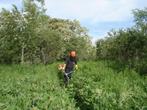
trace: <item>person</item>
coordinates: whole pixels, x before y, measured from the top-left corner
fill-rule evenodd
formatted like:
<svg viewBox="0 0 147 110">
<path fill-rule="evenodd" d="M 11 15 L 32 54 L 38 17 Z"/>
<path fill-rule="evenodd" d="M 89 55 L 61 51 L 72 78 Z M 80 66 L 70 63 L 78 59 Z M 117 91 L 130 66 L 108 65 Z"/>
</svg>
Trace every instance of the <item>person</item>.
<svg viewBox="0 0 147 110">
<path fill-rule="evenodd" d="M 76 51 L 70 51 L 68 56 L 66 57 L 64 67 L 66 68 L 64 69 L 65 71 L 64 77 L 66 77 L 68 76 L 69 79 L 71 79 L 71 76 L 75 68 L 76 70 L 78 68 L 77 64 L 77 60 Z M 67 76 L 65 76 L 65 75 L 66 75 Z"/>
</svg>

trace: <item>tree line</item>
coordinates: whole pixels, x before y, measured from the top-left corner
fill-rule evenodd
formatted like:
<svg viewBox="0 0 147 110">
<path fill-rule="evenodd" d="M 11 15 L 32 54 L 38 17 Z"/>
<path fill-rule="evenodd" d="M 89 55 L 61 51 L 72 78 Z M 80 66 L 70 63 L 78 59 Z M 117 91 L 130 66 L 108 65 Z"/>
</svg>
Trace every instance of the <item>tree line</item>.
<svg viewBox="0 0 147 110">
<path fill-rule="evenodd" d="M 51 63 L 55 61 L 63 59 L 67 54 L 68 50 L 76 50 L 78 54 L 78 58 L 81 60 L 93 60 L 93 59 L 109 61 L 113 62 L 113 66 L 116 65 L 115 69 L 116 68 L 122 69 L 123 68 L 129 68 L 134 69 L 138 72 L 143 73 L 147 73 L 147 8 L 141 10 L 137 9 L 133 10 L 134 19 L 135 25 L 130 28 L 125 29 L 113 30 L 109 32 L 105 39 L 101 39 L 96 42 L 96 49 L 92 44 L 90 37 L 86 28 L 81 26 L 79 21 L 75 20 L 61 19 L 57 18 L 53 18 L 47 15 L 45 7 L 44 0 L 23 0 L 23 5 L 21 9 L 18 9 L 14 4 L 12 10 L 7 10 L 3 8 L 0 13 L 0 64 L 10 64 L 14 63 L 16 64 L 23 63 L 21 64 L 27 63 L 36 64 L 41 63 L 46 64 Z"/>
<path fill-rule="evenodd" d="M 97 49 L 97 58 L 109 61 L 113 61 L 114 62 L 113 65 L 115 64 L 116 65 L 115 68 L 119 68 L 120 69 L 128 67 L 127 68 L 135 69 L 136 71 L 144 74 L 147 73 L 147 8 L 141 10 L 139 9 L 137 9 L 133 10 L 134 19 L 135 25 L 130 28 L 125 29 L 113 30 L 109 32 L 105 39 L 101 39 L 97 41 L 96 45 Z"/>
<path fill-rule="evenodd" d="M 11 10 L 7 10 L 3 8 L 1 12 L 0 13 L 0 63 L 10 64 L 15 63 L 17 64 L 22 63 L 30 63 L 32 64 L 41 63 L 45 64 L 60 60 L 66 55 L 69 50 L 76 50 L 78 54 L 78 58 L 83 60 L 92 59 L 94 58 L 95 49 L 92 45 L 88 31 L 86 28 L 81 26 L 79 21 L 75 20 L 61 19 L 57 18 L 53 18 L 49 16 L 46 14 L 46 10 L 44 6 L 44 0 L 23 0 L 23 7 L 19 10 L 14 4 L 12 9 Z"/>
</svg>

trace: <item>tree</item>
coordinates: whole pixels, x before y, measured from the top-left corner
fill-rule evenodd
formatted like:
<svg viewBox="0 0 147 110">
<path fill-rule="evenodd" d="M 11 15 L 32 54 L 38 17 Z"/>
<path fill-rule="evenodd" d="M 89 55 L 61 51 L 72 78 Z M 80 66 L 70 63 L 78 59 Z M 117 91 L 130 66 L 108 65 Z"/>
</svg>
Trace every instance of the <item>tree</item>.
<svg viewBox="0 0 147 110">
<path fill-rule="evenodd" d="M 127 67 L 136 69 L 138 72 L 143 70 L 144 71 L 143 73 L 147 72 L 147 70 L 143 69 L 147 67 L 147 29 L 147 10 L 146 8 L 143 10 L 139 10 L 137 9 L 133 11 L 136 25 L 134 27 L 125 29 L 121 29 L 117 31 L 113 31 L 109 32 L 107 38 L 106 38 L 103 40 L 99 40 L 97 43 L 97 55 L 101 55 L 102 56 L 97 58 L 101 58 L 101 57 L 108 60 L 112 60 L 118 63 L 116 64 L 118 65 L 127 66 Z"/>
<path fill-rule="evenodd" d="M 24 64 L 25 62 L 30 63 L 43 63 L 45 64 L 59 59 L 62 58 L 67 51 L 73 49 L 77 51 L 80 59 L 87 59 L 92 58 L 94 51 L 94 49 L 91 42 L 90 37 L 86 28 L 81 26 L 78 20 L 68 20 L 62 19 L 52 18 L 46 15 L 44 5 L 44 0 L 23 0 L 23 8 L 19 11 L 15 5 L 14 5 L 12 10 L 11 11 L 4 9 L 0 12 L 0 42 L 1 40 L 0 49 L 0 62 L 3 63 L 19 63 Z"/>
</svg>

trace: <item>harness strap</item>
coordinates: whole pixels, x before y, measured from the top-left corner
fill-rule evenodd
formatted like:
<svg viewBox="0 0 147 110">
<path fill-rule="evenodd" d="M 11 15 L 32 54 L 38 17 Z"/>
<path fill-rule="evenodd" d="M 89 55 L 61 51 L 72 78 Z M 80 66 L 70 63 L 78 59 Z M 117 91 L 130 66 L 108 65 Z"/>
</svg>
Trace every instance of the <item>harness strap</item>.
<svg viewBox="0 0 147 110">
<path fill-rule="evenodd" d="M 73 72 L 74 71 L 71 71 L 67 73 L 65 72 L 64 74 L 67 76 Z"/>
</svg>

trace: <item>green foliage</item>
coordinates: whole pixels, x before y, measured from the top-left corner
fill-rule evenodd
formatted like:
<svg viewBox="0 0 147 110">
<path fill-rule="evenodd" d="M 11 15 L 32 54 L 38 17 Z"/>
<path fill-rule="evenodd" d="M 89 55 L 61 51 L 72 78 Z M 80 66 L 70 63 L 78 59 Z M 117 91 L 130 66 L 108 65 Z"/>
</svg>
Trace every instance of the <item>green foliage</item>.
<svg viewBox="0 0 147 110">
<path fill-rule="evenodd" d="M 93 55 L 94 51 L 93 51 L 94 49 L 91 42 L 90 38 L 87 33 L 87 29 L 86 28 L 81 26 L 79 22 L 76 20 L 71 21 L 67 20 L 52 18 L 54 19 L 49 19 L 49 28 L 50 30 L 54 30 L 61 34 L 61 36 L 63 40 L 64 45 L 62 47 L 62 51 L 67 54 L 69 50 L 76 50 L 78 54 L 79 59 L 91 59 L 95 56 Z M 92 58 L 91 57 L 92 55 Z"/>
<path fill-rule="evenodd" d="M 142 73 L 140 74 L 145 74 L 147 73 L 146 69 L 143 68 L 147 67 L 142 66 L 147 64 L 147 34 L 146 30 L 147 18 L 147 10 L 145 9 L 143 10 L 134 10 L 134 16 L 136 25 L 134 27 L 126 29 L 121 29 L 117 31 L 111 30 L 113 31 L 109 32 L 107 38 L 98 41 L 97 44 L 97 55 L 98 59 L 103 59 L 112 60 L 118 62 L 115 64 L 119 65 L 122 65 L 123 67 L 134 68 L 136 71 Z"/>
<path fill-rule="evenodd" d="M 85 62 L 87 63 L 82 63 L 80 69 L 74 77 L 73 82 L 73 90 L 75 93 L 75 97 L 78 102 L 78 106 L 83 110 L 87 109 L 94 110 L 129 110 L 140 109 L 147 105 L 146 100 L 147 95 L 147 91 L 143 88 L 147 88 L 143 85 L 147 83 L 146 76 L 144 80 L 142 77 L 141 77 L 135 72 L 131 70 L 131 71 L 126 69 L 123 74 L 122 72 L 118 73 L 112 69 L 108 68 L 101 62 L 95 63 L 97 62 Z"/>
<path fill-rule="evenodd" d="M 59 77 L 58 72 L 56 68 L 58 63 L 53 64 L 44 66 L 45 65 L 10 65 L 12 66 L 2 65 L 0 67 L 0 110 L 8 109 L 6 110 L 26 109 L 49 110 L 47 109 L 56 110 L 90 110 L 139 110 L 147 107 L 147 77 L 138 75 L 137 73 L 132 70 L 125 69 L 124 73 L 120 72 L 119 73 L 114 70 L 109 68 L 105 65 L 103 61 L 99 62 L 79 62 L 79 68 L 73 75 L 67 88 L 63 87 L 63 77 Z"/>
<path fill-rule="evenodd" d="M 15 5 L 14 5 L 11 11 L 4 9 L 0 12 L 0 42 L 1 40 L 0 49 L 0 63 L 9 63 L 7 64 L 16 63 L 23 63 L 21 64 L 28 63 L 43 63 L 45 64 L 58 60 L 64 56 L 64 54 L 67 54 L 67 51 L 73 49 L 77 51 L 79 56 L 79 59 L 87 59 L 91 58 L 91 55 L 94 51 L 93 47 L 91 43 L 90 38 L 87 33 L 87 29 L 86 28 L 81 26 L 78 20 L 68 20 L 52 18 L 46 15 L 45 10 L 44 4 L 44 0 L 34 0 L 32 1 L 28 0 L 24 0 L 23 3 L 23 8 L 19 11 Z"/>
<path fill-rule="evenodd" d="M 46 66 L 42 65 L 37 66 L 29 65 L 15 65 L 9 66 L 1 65 L 0 68 L 1 72 L 0 73 L 0 108 L 1 110 L 5 109 L 10 110 L 22 109 L 27 110 L 27 109 L 32 110 L 49 110 L 47 109 L 56 110 L 76 110 L 75 103 L 73 100 L 69 98 L 68 93 L 61 87 L 60 87 L 57 75 L 57 71 L 55 68 L 55 64 Z"/>
</svg>

